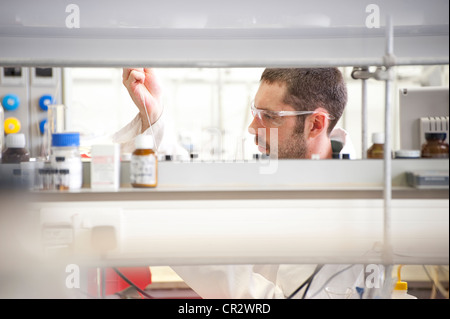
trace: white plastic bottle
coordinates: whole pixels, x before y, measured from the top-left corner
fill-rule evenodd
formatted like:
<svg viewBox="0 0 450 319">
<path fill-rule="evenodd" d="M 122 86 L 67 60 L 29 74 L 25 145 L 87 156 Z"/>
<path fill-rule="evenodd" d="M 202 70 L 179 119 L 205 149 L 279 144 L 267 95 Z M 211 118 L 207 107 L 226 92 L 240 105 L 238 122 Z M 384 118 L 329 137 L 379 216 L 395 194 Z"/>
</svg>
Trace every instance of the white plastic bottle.
<svg viewBox="0 0 450 319">
<path fill-rule="evenodd" d="M 397 282 L 397 283 L 392 293 L 391 298 L 394 299 L 416 299 L 418 298 L 407 293 L 408 289 L 407 288 L 407 283 L 405 282 Z"/>
<path fill-rule="evenodd" d="M 393 299 L 418 299 L 418 298 L 412 295 L 408 294 L 408 287 L 407 282 L 401 281 L 401 271 L 402 265 L 400 265 L 398 269 L 398 280 L 395 286 L 391 295 L 392 300 Z"/>
</svg>

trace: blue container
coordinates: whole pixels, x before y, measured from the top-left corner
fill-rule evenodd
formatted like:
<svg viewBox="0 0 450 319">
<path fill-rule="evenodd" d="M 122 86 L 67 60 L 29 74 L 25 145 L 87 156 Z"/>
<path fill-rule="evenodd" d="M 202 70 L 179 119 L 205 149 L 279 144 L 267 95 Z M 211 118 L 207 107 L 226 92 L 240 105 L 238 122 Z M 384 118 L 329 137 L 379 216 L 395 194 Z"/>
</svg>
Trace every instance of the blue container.
<svg viewBox="0 0 450 319">
<path fill-rule="evenodd" d="M 53 133 L 52 136 L 52 147 L 78 147 L 80 144 L 80 134 L 77 132 L 72 132 L 68 133 Z"/>
</svg>

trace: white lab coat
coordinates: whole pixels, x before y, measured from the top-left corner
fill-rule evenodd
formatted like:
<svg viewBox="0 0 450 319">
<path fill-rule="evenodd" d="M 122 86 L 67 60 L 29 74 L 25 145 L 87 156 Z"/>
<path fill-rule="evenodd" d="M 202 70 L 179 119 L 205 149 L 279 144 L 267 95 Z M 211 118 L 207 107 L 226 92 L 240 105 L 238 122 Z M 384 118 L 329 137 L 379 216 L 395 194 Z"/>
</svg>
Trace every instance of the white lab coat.
<svg viewBox="0 0 450 319">
<path fill-rule="evenodd" d="M 153 132 L 156 143 L 158 153 L 161 154 L 177 156 L 178 159 L 184 160 L 189 159 L 189 155 L 186 149 L 185 149 L 177 142 L 172 125 L 169 119 L 167 119 L 165 113 L 163 112 L 160 118 L 152 126 L 143 133 L 151 135 Z M 121 144 L 121 153 L 132 153 L 135 149 L 135 137 L 141 134 L 142 124 L 140 114 L 137 114 L 133 120 L 117 132 L 112 137 L 112 142 Z"/>
<path fill-rule="evenodd" d="M 317 265 L 203 265 L 201 266 L 177 266 L 171 267 L 193 290 L 203 298 L 214 299 L 218 298 L 225 299 L 259 299 L 286 298 L 298 288 L 312 273 Z M 350 288 L 354 292 L 351 298 L 359 298 L 355 287 L 364 287 L 364 270 L 362 265 L 341 265 L 327 264 L 321 269 L 312 282 L 305 298 L 331 298 L 325 290 L 326 286 L 338 290 Z M 153 131 L 158 148 L 158 152 L 178 156 L 184 159 L 188 159 L 188 152 L 177 143 L 175 136 L 170 128 L 169 123 L 163 114 L 159 120 L 149 129 L 144 133 L 149 135 Z M 132 152 L 134 148 L 134 138 L 141 133 L 141 121 L 139 113 L 129 124 L 114 134 L 113 141 L 121 144 L 121 152 Z M 355 157 L 354 150 L 348 135 L 344 130 L 337 128 L 332 133 L 330 137 L 344 143 L 341 153 L 350 154 L 350 159 Z M 292 298 L 299 298 L 303 297 L 303 289 Z M 350 268 L 332 278 L 336 273 L 350 266 Z"/>
<path fill-rule="evenodd" d="M 285 265 L 224 265 L 190 266 L 177 266 L 172 268 L 193 290 L 203 298 L 214 299 L 281 299 L 289 297 L 315 270 L 316 265 L 303 265 L 287 264 Z M 364 265 L 357 265 L 326 264 L 315 276 L 305 298 L 323 299 L 344 298 L 344 296 L 330 295 L 324 288 L 337 292 L 345 292 L 350 288 L 351 293 L 345 297 L 352 299 L 360 298 L 356 288 L 364 288 Z M 296 299 L 303 298 L 304 288 L 291 298 Z"/>
</svg>

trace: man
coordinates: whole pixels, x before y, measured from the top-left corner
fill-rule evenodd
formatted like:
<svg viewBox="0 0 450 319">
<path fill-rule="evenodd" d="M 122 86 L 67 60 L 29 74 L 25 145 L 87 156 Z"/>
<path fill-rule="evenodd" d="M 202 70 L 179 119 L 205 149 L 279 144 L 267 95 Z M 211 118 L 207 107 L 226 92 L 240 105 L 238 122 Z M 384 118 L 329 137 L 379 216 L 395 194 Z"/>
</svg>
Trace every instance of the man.
<svg viewBox="0 0 450 319">
<path fill-rule="evenodd" d="M 332 158 L 333 153 L 345 152 L 353 155 L 352 146 L 345 131 L 334 128 L 344 110 L 347 100 L 346 86 L 341 73 L 337 68 L 316 68 L 312 69 L 266 69 L 261 76 L 261 82 L 252 105 L 253 120 L 249 127 L 249 132 L 255 135 L 255 141 L 261 152 L 272 155 L 275 151 L 278 158 Z M 216 265 L 212 266 L 183 266 L 172 267 L 194 291 L 204 298 L 286 298 L 295 292 L 297 287 L 317 269 L 315 265 Z M 134 149 L 133 139 L 137 135 L 151 130 L 155 137 L 159 151 L 170 152 L 175 155 L 187 152 L 177 147 L 175 139 L 168 134 L 162 104 L 162 91 L 155 74 L 152 69 L 123 69 L 123 83 L 140 112 L 132 122 L 115 134 L 114 140 L 122 144 L 122 149 L 129 151 Z M 362 266 L 342 265 L 324 265 L 317 274 L 309 288 L 307 297 L 328 298 L 322 286 L 355 290 L 356 286 L 361 286 L 363 275 Z M 302 297 L 300 292 L 295 298 Z M 335 274 L 340 274 L 334 279 Z"/>
<path fill-rule="evenodd" d="M 313 69 L 266 69 L 261 76 L 261 84 L 256 94 L 252 108 L 254 119 L 249 128 L 249 132 L 256 135 L 255 140 L 261 152 L 270 154 L 270 131 L 278 133 L 278 158 L 310 158 L 314 155 L 323 159 L 332 157 L 333 153 L 346 152 L 353 154 L 352 146 L 348 140 L 346 132 L 340 128 L 332 131 L 344 111 L 347 100 L 347 93 L 346 86 L 341 73 L 337 68 L 317 68 Z M 331 140 L 343 142 L 346 148 L 342 149 L 341 143 L 332 143 L 338 147 L 333 150 Z M 269 130 L 276 127 L 277 131 Z"/>
</svg>

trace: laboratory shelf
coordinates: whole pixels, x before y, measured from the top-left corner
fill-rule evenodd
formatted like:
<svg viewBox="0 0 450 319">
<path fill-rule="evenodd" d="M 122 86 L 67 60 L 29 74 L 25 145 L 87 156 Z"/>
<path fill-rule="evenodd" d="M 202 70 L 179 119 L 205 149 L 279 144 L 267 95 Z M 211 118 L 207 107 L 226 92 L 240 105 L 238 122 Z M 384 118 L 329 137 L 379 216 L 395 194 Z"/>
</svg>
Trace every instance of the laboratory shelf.
<svg viewBox="0 0 450 319">
<path fill-rule="evenodd" d="M 93 201 L 154 201 L 177 200 L 275 200 L 315 199 L 319 200 L 324 199 L 383 199 L 383 191 L 382 187 L 365 187 L 352 188 L 348 187 L 334 188 L 304 188 L 300 189 L 286 188 L 281 188 L 233 187 L 218 187 L 216 188 L 159 186 L 154 189 L 136 189 L 128 187 L 124 187 L 117 190 L 108 190 L 102 191 L 85 188 L 78 191 L 44 191 L 28 192 L 28 199 L 35 202 Z M 392 191 L 392 199 L 449 199 L 449 189 L 418 189 L 410 187 L 394 187 Z"/>
<path fill-rule="evenodd" d="M 390 228 L 393 257 L 387 261 L 381 249 L 384 231 L 383 160 L 300 160 L 278 161 L 276 171 L 271 174 L 262 174 L 260 169 L 267 166 L 267 162 L 159 162 L 159 185 L 152 189 L 138 189 L 130 187 L 126 179 L 130 163 L 121 162 L 122 187 L 117 190 L 102 191 L 89 188 L 89 162 L 84 162 L 85 187 L 77 191 L 36 191 L 16 194 L 16 199 L 8 195 L 9 200 L 20 206 L 32 217 L 27 221 L 34 222 L 35 234 L 47 234 L 44 243 L 58 260 L 67 258 L 81 265 L 126 266 L 160 266 L 226 264 L 363 263 L 426 264 L 447 265 L 449 261 L 449 189 L 415 189 L 406 185 L 405 171 L 429 169 L 448 171 L 449 160 L 392 160 L 392 199 L 390 203 Z M 116 244 L 105 254 L 99 254 L 91 241 L 97 231 L 105 231 Z M 31 238 L 30 245 L 40 245 L 42 238 Z M 54 262 L 53 256 L 46 256 L 48 262 Z M 13 213 L 14 218 L 20 218 L 21 214 Z M 34 234 L 27 230 L 27 236 Z"/>
<path fill-rule="evenodd" d="M 99 190 L 90 188 L 90 162 L 83 162 L 84 186 L 81 190 L 67 191 L 38 191 L 29 193 L 29 198 L 34 201 L 127 201 L 177 200 L 256 199 L 383 199 L 383 160 L 281 160 L 272 162 L 268 161 L 230 162 L 160 162 L 158 168 L 158 186 L 154 188 L 132 188 L 129 182 L 129 162 L 121 162 L 120 173 L 121 187 L 116 190 Z M 429 170 L 448 172 L 449 159 L 417 159 L 413 160 L 395 159 L 392 163 L 392 199 L 449 199 L 449 188 L 421 189 L 408 186 L 405 172 Z"/>
</svg>

